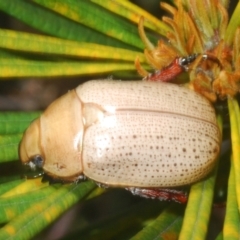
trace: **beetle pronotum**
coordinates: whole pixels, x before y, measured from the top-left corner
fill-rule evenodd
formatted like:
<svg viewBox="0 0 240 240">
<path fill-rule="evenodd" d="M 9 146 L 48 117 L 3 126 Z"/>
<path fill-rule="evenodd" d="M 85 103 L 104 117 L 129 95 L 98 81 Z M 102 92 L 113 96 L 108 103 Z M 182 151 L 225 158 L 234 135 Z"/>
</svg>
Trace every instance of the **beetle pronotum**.
<svg viewBox="0 0 240 240">
<path fill-rule="evenodd" d="M 29 165 L 32 169 L 43 168 L 44 172 L 51 177 L 65 181 L 75 181 L 85 176 L 101 184 L 109 186 L 124 187 L 139 195 L 148 196 L 145 192 L 149 189 L 155 193 L 160 188 L 187 185 L 202 179 L 212 170 L 220 148 L 220 132 L 217 125 L 215 111 L 209 102 L 197 93 L 183 87 L 172 84 L 141 81 L 94 80 L 85 83 L 64 95 L 51 104 L 41 116 L 32 123 L 25 133 L 20 146 L 20 157 L 23 163 Z"/>
</svg>

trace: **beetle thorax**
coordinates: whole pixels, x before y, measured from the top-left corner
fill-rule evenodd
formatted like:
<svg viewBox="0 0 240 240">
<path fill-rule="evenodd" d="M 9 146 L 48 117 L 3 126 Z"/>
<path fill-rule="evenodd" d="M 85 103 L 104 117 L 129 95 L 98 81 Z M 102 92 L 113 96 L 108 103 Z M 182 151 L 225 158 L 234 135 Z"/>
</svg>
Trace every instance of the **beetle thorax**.
<svg viewBox="0 0 240 240">
<path fill-rule="evenodd" d="M 43 167 L 46 172 L 50 175 L 54 177 L 58 177 L 62 179 L 73 180 L 82 173 L 81 155 L 83 131 L 82 112 L 82 105 L 77 96 L 75 91 L 69 91 L 69 92 L 51 104 L 41 117 L 40 121 L 41 123 L 41 144 L 44 151 L 45 163 Z"/>
</svg>

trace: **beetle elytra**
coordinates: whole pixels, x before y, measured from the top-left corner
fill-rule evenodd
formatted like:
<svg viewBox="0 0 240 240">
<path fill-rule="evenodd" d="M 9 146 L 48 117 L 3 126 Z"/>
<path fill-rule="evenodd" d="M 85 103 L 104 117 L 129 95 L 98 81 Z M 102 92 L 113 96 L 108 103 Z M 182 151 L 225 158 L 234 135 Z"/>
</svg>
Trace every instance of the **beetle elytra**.
<svg viewBox="0 0 240 240">
<path fill-rule="evenodd" d="M 53 178 L 65 181 L 75 181 L 84 176 L 104 185 L 135 189 L 156 189 L 166 187 L 173 187 L 191 184 L 205 177 L 212 169 L 220 149 L 221 135 L 217 124 L 215 112 L 209 101 L 196 93 L 183 87 L 168 83 L 160 83 L 141 81 L 92 80 L 81 85 L 54 101 L 38 119 L 34 121 L 26 131 L 20 145 L 20 157 L 23 163 L 28 165 L 32 168 L 42 168 L 45 173 Z"/>
</svg>

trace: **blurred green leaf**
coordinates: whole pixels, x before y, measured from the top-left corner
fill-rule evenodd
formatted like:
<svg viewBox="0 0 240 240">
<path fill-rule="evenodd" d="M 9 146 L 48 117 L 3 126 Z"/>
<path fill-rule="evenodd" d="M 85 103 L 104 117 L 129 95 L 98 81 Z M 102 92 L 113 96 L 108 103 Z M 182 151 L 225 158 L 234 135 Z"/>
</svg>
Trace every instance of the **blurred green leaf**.
<svg viewBox="0 0 240 240">
<path fill-rule="evenodd" d="M 0 135 L 14 134 L 21 133 L 27 128 L 32 120 L 40 116 L 40 112 L 0 112 Z"/>
<path fill-rule="evenodd" d="M 11 161 L 18 159 L 18 146 L 22 136 L 21 132 L 20 134 L 2 135 L 0 135 L 0 162 L 4 162 Z"/>
<path fill-rule="evenodd" d="M 95 76 L 93 75 L 109 74 L 115 71 L 122 71 L 126 73 L 133 75 L 133 71 L 135 71 L 135 67 L 133 63 L 127 62 L 118 62 L 120 63 L 110 61 L 94 62 L 90 63 L 90 65 L 88 61 L 82 62 L 84 61 L 68 61 L 64 62 L 40 61 L 13 59 L 9 59 L 1 60 L 0 58 L 0 66 L 1 70 L 0 74 L 0 78 L 23 77 L 42 77 L 71 76 L 90 75 Z"/>
<path fill-rule="evenodd" d="M 97 44 L 92 43 L 78 42 L 40 35 L 14 31 L 8 30 L 0 29 L 0 36 L 2 40 L 0 43 L 0 47 L 12 50 L 22 51 L 29 52 L 37 54 L 51 54 L 49 57 L 56 55 L 78 58 L 78 62 L 81 58 L 85 58 L 95 60 L 108 59 L 133 62 L 138 55 L 141 61 L 145 61 L 143 54 L 140 52 L 128 50 L 120 48 L 113 47 Z"/>
<path fill-rule="evenodd" d="M 238 28 L 240 24 L 240 20 L 239 16 L 240 12 L 240 2 L 238 2 L 238 3 L 231 18 L 226 31 L 225 38 L 226 43 L 230 46 L 232 44 L 234 37 L 236 29 Z"/>
<path fill-rule="evenodd" d="M 87 26 L 108 36 L 116 39 L 127 44 L 138 48 L 143 49 L 144 45 L 140 39 L 138 33 L 137 28 L 130 23 L 126 21 L 114 14 L 104 8 L 102 8 L 95 4 L 90 1 L 86 1 L 62 0 L 50 0 L 52 1 L 44 0 L 35 0 L 33 1 L 56 12 L 61 14 L 65 17 Z"/>
<path fill-rule="evenodd" d="M 239 239 L 240 235 L 240 230 L 239 223 L 240 221 L 239 212 L 235 210 L 238 208 L 237 202 L 236 189 L 236 181 L 235 177 L 233 164 L 232 163 L 230 174 L 228 188 L 227 206 L 226 209 L 226 217 L 225 217 L 223 233 L 224 239 L 228 240 L 232 240 Z"/>
<path fill-rule="evenodd" d="M 143 16 L 145 20 L 144 25 L 150 29 L 166 37 L 167 33 L 172 31 L 172 29 L 166 24 L 152 15 L 148 12 L 129 1 L 124 1 L 120 0 L 110 1 L 94 0 L 90 0 L 93 2 L 107 9 L 112 12 L 130 20 L 131 21 L 137 24 L 139 23 L 139 20 L 141 16 Z"/>
<path fill-rule="evenodd" d="M 184 208 L 178 204 L 172 204 L 171 206 L 166 209 L 151 223 L 136 235 L 130 239 L 133 240 L 146 240 L 157 239 L 161 240 L 168 239 L 175 240 L 173 239 L 178 239 L 178 236 L 181 229 L 183 218 L 183 214 Z"/>
<path fill-rule="evenodd" d="M 92 42 L 106 45 L 115 46 L 131 49 L 132 47 L 119 41 L 112 38 L 107 38 L 102 34 L 96 31 L 81 24 L 75 22 L 49 10 L 44 8 L 38 7 L 34 3 L 30 1 L 18 0 L 12 0 L 10 1 L 0 1 L 0 9 L 8 14 L 13 17 L 22 21 L 30 26 L 50 35 L 55 36 L 61 38 L 83 42 Z"/>
<path fill-rule="evenodd" d="M 80 184 L 72 184 L 68 186 L 59 188 L 58 190 L 53 192 L 49 195 L 48 191 L 41 195 L 41 190 L 37 191 L 36 198 L 25 196 L 28 204 L 30 199 L 34 204 L 23 213 L 23 210 L 26 210 L 24 206 L 21 211 L 21 215 L 17 217 L 10 223 L 1 228 L 0 233 L 0 239 L 9 239 L 7 238 L 16 239 L 30 239 L 37 233 L 41 230 L 48 225 L 62 213 L 75 203 L 86 196 L 95 186 L 95 184 L 91 182 L 87 182 Z M 43 189 L 42 191 L 47 191 Z M 48 190 L 52 191 L 51 189 Z"/>
</svg>

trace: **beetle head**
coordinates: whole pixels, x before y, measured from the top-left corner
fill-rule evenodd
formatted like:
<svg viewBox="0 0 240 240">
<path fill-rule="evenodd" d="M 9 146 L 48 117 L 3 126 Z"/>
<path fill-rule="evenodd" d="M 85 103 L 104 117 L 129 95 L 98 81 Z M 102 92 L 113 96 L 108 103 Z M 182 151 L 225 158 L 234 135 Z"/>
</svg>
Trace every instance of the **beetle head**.
<svg viewBox="0 0 240 240">
<path fill-rule="evenodd" d="M 31 123 L 31 124 L 25 132 L 21 142 L 20 144 L 19 151 L 21 161 L 26 165 L 28 165 L 31 169 L 35 170 L 38 168 L 42 168 L 43 166 L 43 161 L 42 152 L 40 146 L 40 141 L 39 126 L 40 122 L 38 118 Z"/>
</svg>

